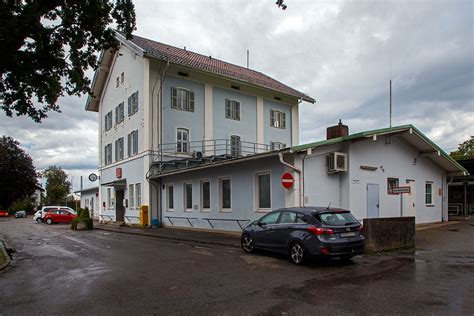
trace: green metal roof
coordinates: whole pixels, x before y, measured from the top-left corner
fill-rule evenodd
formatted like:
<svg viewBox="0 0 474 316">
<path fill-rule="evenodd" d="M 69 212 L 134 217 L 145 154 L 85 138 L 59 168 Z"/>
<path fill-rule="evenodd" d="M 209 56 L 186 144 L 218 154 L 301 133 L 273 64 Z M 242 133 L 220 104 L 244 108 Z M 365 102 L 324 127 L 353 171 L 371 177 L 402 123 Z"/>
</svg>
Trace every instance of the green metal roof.
<svg viewBox="0 0 474 316">
<path fill-rule="evenodd" d="M 369 138 L 375 135 L 387 135 L 394 134 L 411 130 L 415 133 L 434 149 L 434 150 L 439 151 L 440 155 L 441 155 L 453 164 L 453 165 L 468 176 L 469 172 L 455 160 L 445 152 L 425 135 L 414 126 L 410 124 L 407 125 L 404 125 L 361 132 L 353 134 L 346 136 L 325 140 L 315 142 L 291 147 L 291 152 L 295 152 L 302 151 L 306 150 L 310 148 L 314 148 L 336 144 L 364 138 Z"/>
</svg>

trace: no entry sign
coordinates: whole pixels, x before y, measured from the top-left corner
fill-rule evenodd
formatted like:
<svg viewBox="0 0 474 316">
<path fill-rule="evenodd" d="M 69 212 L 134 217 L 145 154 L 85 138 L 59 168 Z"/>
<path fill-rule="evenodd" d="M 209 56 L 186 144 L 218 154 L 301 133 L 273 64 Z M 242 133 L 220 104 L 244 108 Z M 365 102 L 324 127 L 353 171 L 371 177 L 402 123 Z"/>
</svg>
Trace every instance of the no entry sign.
<svg viewBox="0 0 474 316">
<path fill-rule="evenodd" d="M 286 189 L 292 189 L 294 185 L 294 179 L 292 174 L 288 172 L 286 172 L 282 175 L 281 180 L 282 186 Z"/>
</svg>

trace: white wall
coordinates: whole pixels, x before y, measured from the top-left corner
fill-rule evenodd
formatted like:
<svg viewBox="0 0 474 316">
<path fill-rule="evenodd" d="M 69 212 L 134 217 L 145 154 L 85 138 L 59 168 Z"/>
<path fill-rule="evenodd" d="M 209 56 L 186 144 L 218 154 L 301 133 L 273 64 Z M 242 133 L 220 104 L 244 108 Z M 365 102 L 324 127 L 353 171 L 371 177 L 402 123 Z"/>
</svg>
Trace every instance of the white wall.
<svg viewBox="0 0 474 316">
<path fill-rule="evenodd" d="M 406 179 L 415 180 L 415 209 L 416 223 L 438 222 L 442 220 L 441 209 L 441 197 L 438 193 L 442 185 L 442 170 L 433 163 L 429 158 L 418 155 L 418 150 L 405 142 L 401 138 L 392 136 L 391 138 L 379 137 L 376 141 L 370 140 L 355 142 L 350 145 L 349 159 L 350 177 L 350 205 L 357 218 L 361 219 L 367 216 L 367 183 L 379 184 L 380 217 L 395 217 L 400 216 L 400 196 L 387 194 L 387 178 L 399 178 L 399 186 L 407 186 Z M 433 181 L 433 206 L 425 206 L 425 181 Z M 376 171 L 362 170 L 360 165 L 377 167 Z M 404 194 L 404 215 L 408 214 L 407 196 Z"/>
<path fill-rule="evenodd" d="M 368 140 L 325 147 L 315 150 L 305 159 L 304 174 L 306 205 L 319 206 L 327 206 L 330 202 L 333 207 L 349 208 L 357 219 L 361 220 L 367 217 L 367 184 L 379 184 L 379 191 L 380 207 L 379 211 L 380 217 L 400 217 L 400 195 L 387 195 L 387 178 L 399 178 L 399 186 L 407 186 L 406 179 L 415 180 L 415 207 L 416 223 L 438 222 L 442 220 L 442 196 L 438 194 L 442 184 L 443 170 L 435 165 L 429 158 L 418 155 L 418 150 L 404 142 L 401 138 L 392 136 L 390 142 L 384 137 L 379 137 L 376 141 Z M 333 151 L 340 151 L 348 154 L 348 172 L 327 175 L 326 154 Z M 425 205 L 425 181 L 433 181 L 433 204 L 429 206 Z M 404 196 L 404 215 L 407 216 L 408 205 L 406 196 Z M 360 165 L 378 168 L 373 171 L 361 169 Z"/>
</svg>

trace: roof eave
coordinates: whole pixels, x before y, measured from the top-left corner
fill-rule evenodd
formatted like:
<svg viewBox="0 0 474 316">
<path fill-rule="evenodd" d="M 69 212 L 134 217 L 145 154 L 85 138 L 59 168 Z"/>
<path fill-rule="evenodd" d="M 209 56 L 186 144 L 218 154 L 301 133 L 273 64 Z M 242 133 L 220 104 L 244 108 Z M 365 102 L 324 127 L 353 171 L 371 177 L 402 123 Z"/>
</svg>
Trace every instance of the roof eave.
<svg viewBox="0 0 474 316">
<path fill-rule="evenodd" d="M 254 86 L 264 89 L 270 90 L 277 93 L 284 94 L 288 96 L 293 97 L 313 104 L 317 101 L 315 99 L 305 94 L 295 90 L 299 94 L 292 94 L 273 89 L 262 85 L 253 84 L 246 81 L 240 80 L 236 78 L 233 78 L 216 73 L 203 70 L 194 67 L 179 63 L 169 61 L 165 58 L 161 58 L 156 56 L 151 55 L 144 51 L 143 56 L 144 57 L 151 59 L 169 62 L 170 64 L 200 72 L 202 73 L 209 74 L 232 81 L 238 83 Z M 293 88 L 289 87 L 290 88 L 294 90 Z"/>
</svg>

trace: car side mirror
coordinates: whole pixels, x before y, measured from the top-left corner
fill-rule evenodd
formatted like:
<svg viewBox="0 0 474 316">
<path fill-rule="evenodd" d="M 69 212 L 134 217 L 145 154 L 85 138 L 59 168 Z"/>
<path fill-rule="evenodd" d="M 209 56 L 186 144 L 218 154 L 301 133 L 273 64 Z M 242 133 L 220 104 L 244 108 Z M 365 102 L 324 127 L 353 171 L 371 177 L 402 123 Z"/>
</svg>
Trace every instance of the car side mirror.
<svg viewBox="0 0 474 316">
<path fill-rule="evenodd" d="M 258 223 L 257 221 L 257 225 L 261 227 L 266 226 L 266 224 L 262 222 L 259 221 Z"/>
</svg>

